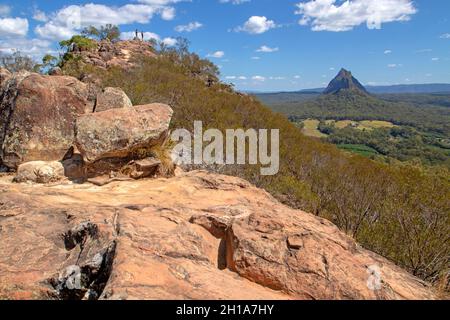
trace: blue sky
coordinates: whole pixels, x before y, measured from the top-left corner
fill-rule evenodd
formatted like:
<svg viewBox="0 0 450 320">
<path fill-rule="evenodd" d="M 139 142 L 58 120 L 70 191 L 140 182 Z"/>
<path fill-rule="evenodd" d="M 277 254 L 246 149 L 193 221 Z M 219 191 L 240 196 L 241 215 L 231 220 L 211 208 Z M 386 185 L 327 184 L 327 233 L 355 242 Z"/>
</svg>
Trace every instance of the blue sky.
<svg viewBox="0 0 450 320">
<path fill-rule="evenodd" d="M 175 38 L 181 36 L 190 40 L 192 50 L 216 63 L 220 68 L 223 80 L 234 83 L 238 89 L 267 91 L 294 90 L 324 86 L 343 67 L 350 69 L 363 84 L 379 85 L 405 83 L 450 83 L 450 0 L 440 0 L 235 0 L 142 0 L 40 1 L 23 0 L 19 1 L 0 1 L 0 52 L 18 50 L 37 58 L 48 52 L 57 51 L 57 42 L 79 31 L 85 25 L 107 23 L 119 24 L 125 39 L 136 28 L 146 32 L 146 37 L 155 37 L 169 44 L 173 44 Z"/>
</svg>

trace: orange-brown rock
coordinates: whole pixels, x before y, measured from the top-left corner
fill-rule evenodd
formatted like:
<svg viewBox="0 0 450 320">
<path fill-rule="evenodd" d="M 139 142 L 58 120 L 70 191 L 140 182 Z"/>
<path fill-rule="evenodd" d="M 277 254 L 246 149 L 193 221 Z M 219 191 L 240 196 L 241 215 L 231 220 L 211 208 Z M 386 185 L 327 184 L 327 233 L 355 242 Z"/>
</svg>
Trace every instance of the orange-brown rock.
<svg viewBox="0 0 450 320">
<path fill-rule="evenodd" d="M 76 138 L 75 142 L 77 147 L 87 162 L 91 163 L 102 159 L 111 158 L 125 158 L 135 151 L 140 148 L 147 148 L 160 142 L 166 137 L 173 112 L 168 105 L 155 103 L 147 105 L 116 109 L 112 109 L 105 111 L 96 113 L 81 115 L 76 121 Z"/>
<path fill-rule="evenodd" d="M 132 103 L 128 96 L 124 93 L 122 89 L 116 88 L 107 87 L 97 94 L 95 108 L 95 112 L 100 112 L 105 111 L 111 109 L 133 107 Z"/>
<path fill-rule="evenodd" d="M 15 170 L 21 163 L 31 161 L 57 161 L 61 160 L 74 141 L 74 123 L 76 118 L 83 113 L 91 111 L 94 105 L 87 100 L 87 86 L 74 78 L 62 76 L 43 76 L 35 73 L 19 72 L 11 76 L 2 87 L 0 94 L 1 98 L 0 111 L 0 158 L 4 165 Z"/>
<path fill-rule="evenodd" d="M 291 209 L 279 203 L 267 193 L 238 178 L 197 172 L 179 173 L 176 178 L 122 182 L 116 182 L 100 187 L 89 184 L 40 186 L 36 185 L 12 184 L 10 175 L 0 178 L 0 298 L 19 299 L 53 298 L 64 299 L 432 299 L 436 297 L 428 285 L 378 255 L 363 249 L 329 222 L 304 212 Z"/>
<path fill-rule="evenodd" d="M 122 41 L 112 42 L 108 40 L 98 41 L 97 48 L 90 50 L 81 50 L 74 48 L 72 53 L 81 57 L 82 61 L 90 65 L 104 69 L 112 67 L 128 68 L 134 65 L 135 60 L 145 57 L 157 57 L 154 50 L 150 43 L 138 40 Z"/>
</svg>

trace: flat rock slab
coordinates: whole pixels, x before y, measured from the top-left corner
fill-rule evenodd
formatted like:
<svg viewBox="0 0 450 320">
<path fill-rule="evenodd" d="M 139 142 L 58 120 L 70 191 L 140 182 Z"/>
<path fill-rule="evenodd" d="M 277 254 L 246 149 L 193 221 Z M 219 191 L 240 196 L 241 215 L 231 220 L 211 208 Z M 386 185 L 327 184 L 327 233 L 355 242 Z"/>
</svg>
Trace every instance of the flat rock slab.
<svg viewBox="0 0 450 320">
<path fill-rule="evenodd" d="M 167 135 L 173 112 L 169 106 L 164 104 L 151 104 L 147 105 L 126 108 L 114 109 L 96 113 L 83 115 L 78 118 L 76 122 L 76 145 L 86 161 L 90 163 L 107 158 L 124 158 L 141 148 L 147 148 L 161 142 Z"/>
<path fill-rule="evenodd" d="M 307 213 L 284 206 L 267 193 L 238 178 L 211 174 L 201 171 L 194 171 L 169 179 L 150 179 L 126 182 L 115 182 L 102 187 L 89 184 L 43 187 L 38 185 L 12 184 L 9 177 L 0 177 L 0 298 L 17 299 L 40 299 L 45 298 L 72 299 L 243 299 L 255 300 L 295 299 L 436 299 L 431 287 L 385 259 L 362 248 L 330 222 Z M 71 289 L 77 278 L 78 271 L 82 273 L 80 289 Z"/>
</svg>

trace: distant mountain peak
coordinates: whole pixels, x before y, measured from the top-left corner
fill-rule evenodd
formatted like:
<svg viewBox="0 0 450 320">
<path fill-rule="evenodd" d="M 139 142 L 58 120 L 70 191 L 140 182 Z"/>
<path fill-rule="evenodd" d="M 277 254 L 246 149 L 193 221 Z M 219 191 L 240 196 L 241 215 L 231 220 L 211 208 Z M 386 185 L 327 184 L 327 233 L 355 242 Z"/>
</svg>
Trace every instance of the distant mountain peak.
<svg viewBox="0 0 450 320">
<path fill-rule="evenodd" d="M 327 88 L 325 89 L 324 94 L 335 94 L 340 92 L 343 90 L 349 90 L 354 91 L 365 94 L 368 94 L 367 90 L 364 87 L 356 78 L 354 78 L 351 72 L 343 68 L 342 68 L 337 75 L 329 84 Z"/>
</svg>

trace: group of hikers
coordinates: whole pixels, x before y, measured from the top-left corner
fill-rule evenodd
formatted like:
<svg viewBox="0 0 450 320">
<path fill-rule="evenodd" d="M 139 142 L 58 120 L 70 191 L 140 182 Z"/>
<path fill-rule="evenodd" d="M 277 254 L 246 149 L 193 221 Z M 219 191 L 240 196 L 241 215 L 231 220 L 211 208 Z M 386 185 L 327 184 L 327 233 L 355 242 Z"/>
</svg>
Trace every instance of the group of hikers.
<svg viewBox="0 0 450 320">
<path fill-rule="evenodd" d="M 135 31 L 135 36 L 134 40 L 139 40 L 144 41 L 144 32 L 142 31 L 139 32 L 137 28 Z"/>
</svg>

